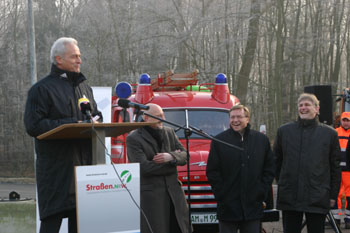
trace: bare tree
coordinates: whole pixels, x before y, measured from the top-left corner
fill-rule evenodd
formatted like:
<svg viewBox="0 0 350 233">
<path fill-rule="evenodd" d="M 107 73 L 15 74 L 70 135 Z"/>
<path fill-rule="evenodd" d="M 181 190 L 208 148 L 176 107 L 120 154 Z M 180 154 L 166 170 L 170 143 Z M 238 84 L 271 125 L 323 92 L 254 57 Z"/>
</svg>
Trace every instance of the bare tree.
<svg viewBox="0 0 350 233">
<path fill-rule="evenodd" d="M 217 73 L 226 73 L 232 93 L 240 98 L 241 102 L 252 108 L 252 122 L 254 128 L 263 123 L 267 125 L 268 136 L 273 137 L 280 124 L 297 118 L 296 99 L 306 85 L 332 84 L 334 94 L 349 86 L 350 68 L 350 7 L 347 0 L 318 1 L 308 0 L 253 0 L 249 1 L 239 0 L 174 0 L 170 1 L 154 0 L 54 0 L 36 0 L 33 5 L 35 20 L 38 74 L 39 79 L 46 75 L 50 68 L 49 54 L 52 43 L 60 36 L 71 36 L 78 39 L 83 59 L 82 70 L 91 85 L 104 85 L 113 86 L 120 81 L 136 82 L 140 73 L 148 72 L 153 78 L 159 73 L 172 69 L 176 72 L 188 72 L 199 68 L 201 82 L 213 82 Z M 18 167 L 32 155 L 32 142 L 30 137 L 26 135 L 22 122 L 26 92 L 30 87 L 26 21 L 26 0 L 0 0 L 0 90 L 0 100 L 4 110 L 0 114 L 0 163 L 6 168 Z"/>
<path fill-rule="evenodd" d="M 249 77 L 254 60 L 257 43 L 259 32 L 260 7 L 260 4 L 258 0 L 252 0 L 251 3 L 251 17 L 250 15 L 248 34 L 245 50 L 245 54 L 243 56 L 242 61 L 242 65 L 238 74 L 237 95 L 240 99 L 242 103 L 246 103 L 246 96 L 248 88 Z"/>
</svg>

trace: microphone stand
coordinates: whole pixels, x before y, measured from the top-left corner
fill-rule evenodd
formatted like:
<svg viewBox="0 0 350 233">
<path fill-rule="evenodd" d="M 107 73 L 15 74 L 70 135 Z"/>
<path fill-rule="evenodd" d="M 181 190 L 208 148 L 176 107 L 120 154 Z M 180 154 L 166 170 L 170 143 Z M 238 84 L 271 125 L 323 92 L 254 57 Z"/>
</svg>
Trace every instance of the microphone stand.
<svg viewBox="0 0 350 233">
<path fill-rule="evenodd" d="M 184 131 L 186 141 L 187 161 L 187 193 L 188 199 L 187 197 L 188 202 L 189 214 L 188 219 L 189 217 L 189 232 L 192 232 L 191 223 L 191 205 L 190 184 L 190 163 L 189 142 L 189 138 L 193 132 L 198 135 L 199 135 L 208 139 L 216 141 L 238 150 L 243 151 L 243 148 L 233 145 L 215 138 L 213 136 L 209 135 L 203 131 L 194 127 L 191 127 L 188 122 L 188 118 L 186 116 L 186 126 L 182 126 L 177 124 L 158 117 L 148 113 L 144 112 L 141 113 L 155 119 L 173 126 L 177 127 L 177 129 L 183 129 Z"/>
<path fill-rule="evenodd" d="M 166 123 L 181 129 L 188 130 L 196 134 L 204 137 L 211 140 L 216 141 L 238 150 L 243 151 L 244 149 L 242 148 L 218 139 L 208 134 L 201 130 L 191 126 L 185 127 L 187 126 L 181 126 L 177 124 L 166 120 L 153 115 L 145 112 L 140 112 L 143 114 L 158 120 L 162 122 Z"/>
<path fill-rule="evenodd" d="M 135 113 L 135 122 L 143 112 L 139 109 L 141 108 L 135 108 L 134 115 Z"/>
</svg>

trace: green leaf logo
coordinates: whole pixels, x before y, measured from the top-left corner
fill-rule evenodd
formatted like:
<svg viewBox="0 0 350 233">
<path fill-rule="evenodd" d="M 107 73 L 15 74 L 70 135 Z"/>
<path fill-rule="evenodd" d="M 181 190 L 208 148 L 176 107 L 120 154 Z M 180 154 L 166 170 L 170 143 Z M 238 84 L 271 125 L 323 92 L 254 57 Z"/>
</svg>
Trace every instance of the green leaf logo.
<svg viewBox="0 0 350 233">
<path fill-rule="evenodd" d="M 132 176 L 130 172 L 131 171 L 125 170 L 121 173 L 121 178 L 124 184 L 127 183 L 129 183 L 131 181 L 132 177 Z"/>
</svg>

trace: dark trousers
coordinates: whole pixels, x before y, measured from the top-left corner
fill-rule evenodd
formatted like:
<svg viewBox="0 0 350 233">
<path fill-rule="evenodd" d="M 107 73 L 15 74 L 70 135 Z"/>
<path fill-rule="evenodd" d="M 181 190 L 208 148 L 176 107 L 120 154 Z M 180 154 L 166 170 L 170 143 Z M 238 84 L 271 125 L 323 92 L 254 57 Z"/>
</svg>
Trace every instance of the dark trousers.
<svg viewBox="0 0 350 233">
<path fill-rule="evenodd" d="M 326 214 L 307 213 L 295 211 L 282 211 L 282 216 L 284 233 L 301 233 L 302 229 L 303 215 L 305 214 L 307 230 L 308 233 L 324 233 L 324 225 Z"/>
<path fill-rule="evenodd" d="M 75 210 L 68 211 L 61 213 L 56 214 L 45 218 L 46 219 L 41 220 L 40 231 L 40 233 L 58 233 L 60 229 L 63 217 L 64 218 L 68 218 L 68 229 L 69 233 L 77 233 L 77 227 L 76 210 L 74 209 Z"/>
<path fill-rule="evenodd" d="M 240 231 L 238 232 L 243 233 L 257 233 L 261 232 L 261 224 L 260 220 L 242 221 L 238 222 L 220 221 L 219 219 L 219 232 L 222 233 L 237 233 L 239 229 Z"/>
</svg>

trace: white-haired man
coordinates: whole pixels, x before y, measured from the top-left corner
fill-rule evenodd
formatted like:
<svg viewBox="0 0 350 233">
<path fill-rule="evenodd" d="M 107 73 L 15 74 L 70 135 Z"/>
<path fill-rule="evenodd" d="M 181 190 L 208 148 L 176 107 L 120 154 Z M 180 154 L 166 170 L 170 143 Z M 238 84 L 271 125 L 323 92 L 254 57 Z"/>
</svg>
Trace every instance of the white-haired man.
<svg viewBox="0 0 350 233">
<path fill-rule="evenodd" d="M 50 57 L 52 65 L 50 74 L 32 86 L 28 93 L 24 117 L 24 121 L 27 132 L 30 136 L 35 137 L 59 126 L 63 124 L 80 122 L 89 119 L 79 110 L 78 103 L 79 98 L 88 98 L 90 101 L 92 116 L 99 115 L 102 121 L 102 115 L 97 109 L 92 90 L 86 82 L 84 75 L 80 73 L 81 57 L 77 41 L 75 39 L 63 37 L 55 41 L 51 49 L 51 53 Z M 77 232 L 75 195 L 74 166 L 81 165 L 88 165 L 92 163 L 92 159 L 91 140 L 87 139 L 53 140 L 41 140 L 35 139 L 35 148 L 37 156 L 36 163 L 36 176 L 38 196 L 39 211 L 41 222 L 40 233 L 58 233 L 61 226 L 62 219 L 68 217 L 68 221 L 69 233 L 73 233 Z"/>
</svg>

